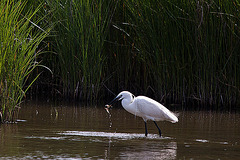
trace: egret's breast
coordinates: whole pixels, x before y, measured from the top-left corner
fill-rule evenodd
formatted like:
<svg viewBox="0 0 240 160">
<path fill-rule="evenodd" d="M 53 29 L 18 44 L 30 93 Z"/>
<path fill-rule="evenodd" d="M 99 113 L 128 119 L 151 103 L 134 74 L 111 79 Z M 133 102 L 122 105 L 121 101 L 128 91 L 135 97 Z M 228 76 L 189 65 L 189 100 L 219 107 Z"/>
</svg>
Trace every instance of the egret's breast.
<svg viewBox="0 0 240 160">
<path fill-rule="evenodd" d="M 135 102 L 133 101 L 132 103 L 128 104 L 122 104 L 124 109 L 130 113 L 136 116 L 138 116 L 142 117 L 142 115 L 140 111 L 138 109 Z"/>
</svg>

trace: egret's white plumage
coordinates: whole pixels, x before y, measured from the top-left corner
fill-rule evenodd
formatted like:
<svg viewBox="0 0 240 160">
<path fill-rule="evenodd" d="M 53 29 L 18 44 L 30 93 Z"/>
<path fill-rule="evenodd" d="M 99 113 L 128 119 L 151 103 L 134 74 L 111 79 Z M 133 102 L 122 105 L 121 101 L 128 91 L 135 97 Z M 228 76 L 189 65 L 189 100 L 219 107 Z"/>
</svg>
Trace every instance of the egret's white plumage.
<svg viewBox="0 0 240 160">
<path fill-rule="evenodd" d="M 142 117 L 145 123 L 145 134 L 147 137 L 147 128 L 146 124 L 147 120 L 151 120 L 154 121 L 154 122 L 159 131 L 160 137 L 161 135 L 161 131 L 156 122 L 155 121 L 169 121 L 173 123 L 174 123 L 178 122 L 178 118 L 170 111 L 165 107 L 156 101 L 152 99 L 145 96 L 140 96 L 136 97 L 131 93 L 127 91 L 121 91 L 116 97 L 110 104 L 111 106 L 111 103 L 117 100 L 122 100 L 121 102 L 124 109 L 133 114 L 137 116 Z"/>
</svg>

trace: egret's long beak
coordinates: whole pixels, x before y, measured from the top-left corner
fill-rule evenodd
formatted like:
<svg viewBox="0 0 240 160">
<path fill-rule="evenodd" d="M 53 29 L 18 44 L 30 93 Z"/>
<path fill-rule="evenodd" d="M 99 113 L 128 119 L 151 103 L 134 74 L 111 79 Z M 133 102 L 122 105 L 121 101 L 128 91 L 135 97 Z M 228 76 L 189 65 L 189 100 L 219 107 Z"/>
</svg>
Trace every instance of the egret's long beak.
<svg viewBox="0 0 240 160">
<path fill-rule="evenodd" d="M 117 101 L 121 99 L 122 95 L 115 97 L 113 100 L 106 105 L 104 106 L 108 106 L 107 105 L 109 106 L 113 106 L 111 105 L 113 104 Z"/>
</svg>

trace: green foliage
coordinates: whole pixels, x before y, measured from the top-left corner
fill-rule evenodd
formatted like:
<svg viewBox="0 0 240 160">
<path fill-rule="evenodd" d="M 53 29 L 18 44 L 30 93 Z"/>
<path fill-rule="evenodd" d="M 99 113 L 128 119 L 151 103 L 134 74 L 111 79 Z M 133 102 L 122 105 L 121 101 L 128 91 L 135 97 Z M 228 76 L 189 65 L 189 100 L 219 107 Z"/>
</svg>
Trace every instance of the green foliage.
<svg viewBox="0 0 240 160">
<path fill-rule="evenodd" d="M 49 53 L 40 57 L 44 65 L 49 66 L 53 72 L 53 75 L 47 74 L 47 78 L 53 80 L 50 84 L 61 96 L 80 100 L 95 101 L 100 98 L 112 96 L 111 91 L 117 93 L 121 90 L 129 90 L 133 93 L 148 95 L 160 101 L 171 103 L 186 104 L 191 103 L 201 105 L 226 105 L 230 106 L 240 104 L 239 98 L 240 92 L 240 53 L 240 30 L 239 26 L 240 18 L 239 12 L 240 5 L 238 1 L 213 1 L 201 0 L 197 1 L 177 0 L 155 0 L 151 1 L 143 0 L 109 0 L 45 0 L 40 8 L 41 1 L 28 1 L 24 2 L 5 0 L 1 4 L 1 41 L 1 62 L 0 66 L 1 78 L 0 90 L 3 112 L 7 111 L 5 106 L 16 106 L 20 101 L 29 87 L 25 82 L 37 64 L 36 57 L 39 54 L 37 48 L 46 35 L 41 26 L 46 25 L 55 25 L 51 36 L 46 39 Z M 39 75 L 35 73 L 29 84 Z"/>
<path fill-rule="evenodd" d="M 112 71 L 117 70 L 118 76 L 112 79 L 119 87 L 123 86 L 122 89 L 130 89 L 137 93 L 152 94 L 156 99 L 168 101 L 171 103 L 187 103 L 191 102 L 201 105 L 207 104 L 219 106 L 220 105 L 230 105 L 239 103 L 238 99 L 240 91 L 240 76 L 236 73 L 240 73 L 240 59 L 239 55 L 240 43 L 239 23 L 240 17 L 238 11 L 240 7 L 238 1 L 204 1 L 166 0 L 162 1 L 158 0 L 149 1 L 145 0 L 138 1 L 123 1 L 122 6 L 119 6 L 118 11 L 123 17 L 119 18 L 115 28 L 115 34 L 120 35 L 116 32 L 121 32 L 120 37 L 118 50 L 114 50 L 115 57 L 111 57 L 110 61 L 113 61 L 115 67 Z M 127 50 L 127 54 L 123 52 Z M 114 90 L 114 87 L 110 89 Z"/>
<path fill-rule="evenodd" d="M 91 0 L 93 1 L 85 0 L 52 0 L 46 2 L 54 12 L 53 15 L 53 21 L 55 23 L 55 40 L 54 44 L 56 45 L 55 49 L 57 53 L 57 60 L 58 64 L 53 68 L 59 68 L 56 72 L 61 78 L 61 82 L 58 82 L 63 85 L 63 89 L 62 93 L 66 96 L 89 100 L 96 99 L 99 91 L 102 80 L 102 69 L 105 58 L 103 51 L 104 41 L 107 34 L 114 7 L 113 1 Z"/>
<path fill-rule="evenodd" d="M 190 101 L 195 101 L 199 104 L 221 105 L 225 104 L 229 105 L 236 104 L 240 92 L 240 76 L 236 73 L 240 73 L 239 52 L 240 41 L 239 24 L 239 5 L 237 1 L 189 1 L 172 1 L 168 0 L 162 1 L 157 0 L 153 1 L 142 0 L 140 1 L 125 1 L 127 7 L 126 12 L 127 25 L 132 29 L 130 34 L 138 51 L 137 54 L 145 68 L 144 71 L 148 71 L 141 78 L 146 82 L 143 86 L 145 92 L 149 86 L 153 91 L 155 96 L 161 96 L 176 103 Z"/>
<path fill-rule="evenodd" d="M 237 98 L 240 92 L 239 61 L 239 16 L 238 12 L 240 4 L 236 1 L 206 1 L 166 0 L 162 1 L 158 0 L 149 1 L 145 0 L 137 1 L 114 0 L 110 1 L 55 0 L 46 2 L 53 14 L 48 23 L 55 23 L 55 38 L 52 44 L 54 52 L 56 50 L 56 58 L 50 58 L 50 62 L 54 62 L 53 69 L 56 76 L 60 77 L 58 83 L 62 88 L 61 92 L 66 97 L 71 97 L 82 100 L 95 100 L 101 96 L 109 95 L 108 91 L 110 90 L 116 93 L 120 90 L 129 90 L 137 94 L 139 93 L 148 95 L 162 101 L 174 103 L 189 103 L 200 104 L 221 105 L 225 104 L 230 105 L 239 103 Z"/>
<path fill-rule="evenodd" d="M 14 117 L 14 113 L 15 109 L 20 103 L 26 92 L 38 76 L 37 74 L 27 86 L 25 85 L 30 74 L 38 64 L 37 59 L 38 53 L 39 55 L 38 47 L 41 41 L 46 37 L 47 33 L 46 31 L 43 31 L 36 27 L 37 22 L 33 23 L 31 20 L 36 13 L 40 7 L 34 10 L 29 10 L 23 14 L 23 11 L 26 3 L 21 1 L 6 0 L 2 0 L 0 6 L 0 43 L 1 47 L 0 52 L 0 87 L 1 115 L 1 121 L 12 121 Z"/>
</svg>

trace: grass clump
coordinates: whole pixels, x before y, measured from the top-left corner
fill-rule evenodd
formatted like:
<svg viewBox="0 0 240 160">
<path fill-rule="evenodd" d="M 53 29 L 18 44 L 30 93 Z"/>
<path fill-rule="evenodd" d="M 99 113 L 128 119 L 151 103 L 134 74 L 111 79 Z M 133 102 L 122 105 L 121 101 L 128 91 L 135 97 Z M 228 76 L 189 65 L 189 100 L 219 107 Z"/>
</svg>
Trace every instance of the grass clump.
<svg viewBox="0 0 240 160">
<path fill-rule="evenodd" d="M 48 50 L 54 54 L 46 54 L 39 58 L 53 70 L 53 75 L 48 74 L 41 80 L 48 79 L 44 82 L 38 82 L 42 92 L 51 94 L 56 93 L 62 97 L 76 100 L 93 101 L 111 96 L 113 92 L 117 93 L 121 90 L 129 90 L 133 93 L 147 95 L 161 102 L 183 104 L 219 106 L 230 106 L 239 104 L 240 86 L 240 58 L 239 54 L 240 44 L 240 16 L 238 11 L 240 6 L 238 1 L 214 1 L 201 0 L 197 1 L 177 0 L 155 0 L 151 1 L 143 0 L 97 0 L 45 0 L 37 17 L 32 16 L 39 7 L 34 8 L 40 1 L 23 3 L 19 1 L 9 1 L 5 0 L 1 4 L 1 27 L 1 56 L 1 104 L 12 103 L 16 106 L 27 89 L 26 80 L 37 65 L 36 57 L 38 54 L 37 47 L 46 34 L 37 25 L 38 20 L 34 24 L 28 21 L 35 18 L 40 20 L 48 14 L 44 22 L 49 25 L 54 24 L 53 36 L 48 38 Z M 10 91 L 22 88 L 16 93 Z M 29 79 L 34 81 L 36 77 Z"/>
<path fill-rule="evenodd" d="M 39 9 L 39 7 L 34 10 L 31 9 L 27 11 L 23 12 L 27 1 L 23 1 L 19 0 L 18 1 L 10 0 L 2 0 L 0 4 L 0 43 L 1 47 L 0 52 L 0 103 L 1 107 L 0 108 L 1 122 L 5 122 L 14 121 L 14 113 L 16 109 L 20 104 L 27 91 L 32 84 L 37 79 L 38 75 L 36 75 L 26 86 L 26 83 L 30 74 L 39 64 L 37 61 L 37 57 L 40 51 L 39 45 L 47 35 L 47 31 L 45 31 L 36 24 L 39 22 L 32 22 L 32 19 Z"/>
<path fill-rule="evenodd" d="M 51 9 L 54 10 L 53 20 L 56 24 L 54 29 L 56 34 L 54 44 L 57 55 L 56 60 L 59 63 L 53 68 L 57 68 L 56 73 L 60 78 L 58 84 L 62 85 L 61 93 L 66 97 L 71 97 L 71 98 L 91 101 L 97 98 L 103 78 L 102 68 L 106 57 L 103 53 L 104 41 L 108 32 L 109 25 L 114 11 L 115 2 L 111 0 L 110 1 L 98 0 L 67 0 L 69 1 L 61 0 L 52 0 L 47 2 Z"/>
<path fill-rule="evenodd" d="M 144 88 L 145 94 L 148 94 L 149 88 L 151 88 L 151 93 L 157 98 L 166 100 L 172 103 L 190 103 L 202 105 L 207 104 L 219 106 L 220 105 L 230 105 L 238 101 L 240 83 L 239 68 L 239 49 L 240 43 L 239 34 L 239 21 L 240 17 L 238 13 L 239 4 L 235 1 L 184 1 L 171 1 L 167 0 L 163 1 L 156 0 L 152 1 L 140 0 L 142 1 L 125 1 L 125 10 L 126 20 L 124 24 L 128 26 L 129 34 L 134 43 L 134 46 L 139 50 L 134 50 L 137 60 L 141 62 L 139 68 L 143 68 L 141 78 L 145 83 L 140 87 Z M 140 73 L 137 69 L 133 73 Z"/>
</svg>

